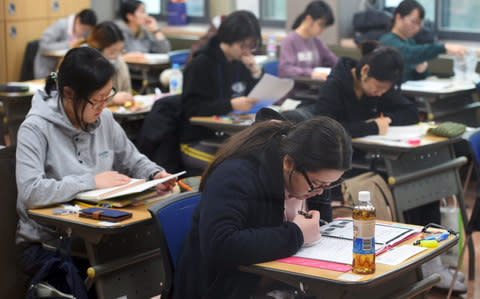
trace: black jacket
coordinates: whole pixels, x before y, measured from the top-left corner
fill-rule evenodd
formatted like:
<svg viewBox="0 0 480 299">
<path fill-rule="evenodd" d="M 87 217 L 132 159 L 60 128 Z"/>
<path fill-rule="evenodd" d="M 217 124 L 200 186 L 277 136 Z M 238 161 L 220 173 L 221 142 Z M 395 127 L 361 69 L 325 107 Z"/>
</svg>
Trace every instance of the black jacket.
<svg viewBox="0 0 480 299">
<path fill-rule="evenodd" d="M 282 165 L 278 147 L 275 143 L 267 150 L 254 156 L 228 160 L 224 162 L 213 171 L 206 184 L 200 201 L 193 214 L 191 229 L 182 249 L 175 273 L 174 298 L 209 298 L 247 298 L 255 290 L 259 276 L 238 271 L 239 266 L 269 261 L 290 256 L 297 252 L 303 243 L 303 236 L 299 227 L 291 222 L 284 222 L 284 189 Z"/>
<path fill-rule="evenodd" d="M 252 77 L 251 73 L 245 65 L 239 61 L 235 61 L 229 62 L 220 48 L 218 39 L 215 35 L 196 53 L 194 58 L 184 71 L 184 75 L 182 99 L 182 114 L 184 127 L 181 136 L 181 141 L 186 142 L 196 141 L 207 138 L 213 135 L 213 131 L 199 126 L 191 126 L 188 119 L 193 116 L 202 116 L 225 115 L 232 111 L 230 100 L 235 97 L 248 95 L 249 91 L 253 88 L 257 80 Z"/>
<path fill-rule="evenodd" d="M 350 134 L 353 137 L 359 137 L 378 134 L 378 128 L 375 122 L 366 122 L 366 120 L 377 118 L 382 113 L 392 119 L 391 125 L 405 125 L 419 123 L 419 117 L 418 112 L 413 102 L 403 96 L 398 92 L 391 90 L 379 97 L 369 97 L 365 95 L 359 100 L 355 94 L 353 87 L 353 76 L 350 70 L 355 67 L 357 62 L 354 59 L 342 57 L 334 68 L 324 84 L 320 89 L 319 97 L 314 105 L 310 107 L 313 114 L 328 116 L 340 122 Z"/>
</svg>

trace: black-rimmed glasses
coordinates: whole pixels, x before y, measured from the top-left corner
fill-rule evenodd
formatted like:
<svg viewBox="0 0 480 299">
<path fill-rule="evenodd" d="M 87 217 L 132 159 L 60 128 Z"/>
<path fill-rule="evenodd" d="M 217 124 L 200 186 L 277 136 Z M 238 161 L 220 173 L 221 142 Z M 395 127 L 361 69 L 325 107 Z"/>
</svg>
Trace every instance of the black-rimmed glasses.
<svg viewBox="0 0 480 299">
<path fill-rule="evenodd" d="M 95 110 L 96 109 L 97 109 L 104 106 L 105 104 L 105 106 L 112 102 L 113 99 L 117 92 L 115 88 L 112 87 L 112 88 L 108 96 L 103 99 L 104 100 L 99 101 L 91 99 L 87 99 L 87 102 L 91 104 Z"/>
<path fill-rule="evenodd" d="M 340 185 L 344 180 L 343 176 L 342 178 L 341 176 L 338 180 L 331 183 L 322 183 L 317 186 L 314 186 L 313 184 L 306 173 L 305 170 L 298 170 L 304 177 L 310 188 L 309 193 L 314 192 L 321 190 L 326 190 L 331 189 Z"/>
</svg>

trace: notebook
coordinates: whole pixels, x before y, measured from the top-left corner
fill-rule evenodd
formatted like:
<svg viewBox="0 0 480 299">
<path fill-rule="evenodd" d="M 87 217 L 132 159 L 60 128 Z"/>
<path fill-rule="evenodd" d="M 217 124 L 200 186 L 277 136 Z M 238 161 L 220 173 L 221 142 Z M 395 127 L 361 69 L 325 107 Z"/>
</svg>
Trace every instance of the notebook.
<svg viewBox="0 0 480 299">
<path fill-rule="evenodd" d="M 98 189 L 82 192 L 76 195 L 76 199 L 84 200 L 88 201 L 97 202 L 103 200 L 141 192 L 156 186 L 157 185 L 170 180 L 174 178 L 178 177 L 186 173 L 186 171 L 182 171 L 171 175 L 167 177 L 159 179 L 148 181 L 141 179 L 132 179 L 131 182 L 125 185 L 110 188 Z"/>
</svg>

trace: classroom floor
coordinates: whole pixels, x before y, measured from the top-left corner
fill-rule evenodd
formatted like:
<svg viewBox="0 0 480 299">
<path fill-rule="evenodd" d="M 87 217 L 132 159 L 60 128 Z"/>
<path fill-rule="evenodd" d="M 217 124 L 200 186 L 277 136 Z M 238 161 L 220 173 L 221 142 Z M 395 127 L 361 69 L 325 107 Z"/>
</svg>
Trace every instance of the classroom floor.
<svg viewBox="0 0 480 299">
<path fill-rule="evenodd" d="M 455 295 L 450 298 L 455 299 L 475 299 L 480 298 L 480 267 L 476 266 L 475 269 L 475 280 L 468 282 L 468 293 L 460 295 Z M 469 187 L 465 195 L 465 198 L 467 206 L 467 212 L 470 214 L 474 205 L 476 196 L 475 191 L 475 187 L 476 183 L 472 180 L 469 184 Z M 473 232 L 472 239 L 474 240 L 475 254 L 475 259 L 477 266 L 480 261 L 480 232 Z M 433 288 L 428 295 L 428 299 L 443 299 L 447 297 L 447 292 L 438 290 Z M 468 269 L 467 271 L 468 260 L 468 252 L 466 252 L 464 258 L 464 269 L 461 270 L 467 275 Z"/>
</svg>

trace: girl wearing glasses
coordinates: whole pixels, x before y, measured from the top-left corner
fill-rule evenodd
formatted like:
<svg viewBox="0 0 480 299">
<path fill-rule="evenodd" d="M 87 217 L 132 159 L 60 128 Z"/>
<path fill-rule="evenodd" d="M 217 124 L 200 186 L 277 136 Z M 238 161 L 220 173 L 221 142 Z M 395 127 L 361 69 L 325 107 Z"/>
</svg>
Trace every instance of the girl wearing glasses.
<svg viewBox="0 0 480 299">
<path fill-rule="evenodd" d="M 28 216 L 27 210 L 72 201 L 77 193 L 88 190 L 112 187 L 129 183 L 130 177 L 139 178 L 161 178 L 169 175 L 164 169 L 140 154 L 125 134 L 108 109 L 104 109 L 114 96 L 116 91 L 112 88 L 113 65 L 98 51 L 87 47 L 79 47 L 68 51 L 57 73 L 53 73 L 47 79 L 45 90 L 38 90 L 32 100 L 32 107 L 19 130 L 16 155 L 16 174 L 18 193 L 17 208 L 19 219 L 16 239 L 19 255 L 19 264 L 25 275 L 25 283 L 54 253 L 43 249 L 41 243 L 58 237 L 58 232 L 51 228 L 37 223 Z M 174 180 L 157 186 L 158 190 L 169 191 L 175 184 Z"/>
<path fill-rule="evenodd" d="M 293 31 L 290 32 L 282 42 L 280 52 L 279 65 L 278 72 L 280 77 L 285 77 L 290 78 L 302 76 L 324 81 L 328 75 L 325 72 L 315 71 L 315 67 L 334 67 L 338 60 L 336 55 L 331 52 L 323 41 L 317 38 L 322 34 L 326 27 L 333 25 L 334 21 L 333 13 L 329 5 L 323 1 L 314 1 L 310 3 L 302 14 L 298 16 L 292 27 Z"/>
<path fill-rule="evenodd" d="M 403 74 L 403 81 L 425 79 L 429 74 L 427 61 L 435 58 L 440 54 L 445 53 L 462 57 L 467 51 L 465 47 L 455 44 L 448 43 L 442 44 L 433 43 L 429 44 L 423 44 L 417 45 L 413 38 L 418 32 L 422 26 L 425 13 L 423 6 L 415 0 L 403 0 L 397 7 L 394 13 L 393 26 L 390 32 L 385 34 L 380 38 L 380 42 L 385 45 L 391 46 L 398 49 L 401 53 L 405 62 L 405 68 Z"/>
<path fill-rule="evenodd" d="M 183 246 L 175 273 L 174 298 L 249 298 L 258 289 L 259 277 L 238 271 L 238 267 L 288 257 L 296 253 L 303 244 L 320 240 L 319 211 L 309 211 L 307 217 L 298 213 L 306 198 L 319 194 L 339 181 L 344 171 L 350 168 L 352 151 L 350 137 L 339 123 L 329 118 L 320 117 L 302 122 L 294 126 L 285 121 L 265 121 L 254 125 L 231 137 L 218 153 L 203 175 L 201 185 L 202 197 L 192 216 L 192 226 Z"/>
<path fill-rule="evenodd" d="M 128 102 L 132 102 L 133 104 L 134 99 L 131 93 L 131 83 L 129 70 L 127 65 L 123 60 L 121 56 L 124 46 L 124 38 L 123 34 L 119 28 L 114 22 L 108 21 L 99 24 L 95 27 L 89 37 L 79 42 L 79 45 L 86 44 L 90 47 L 99 50 L 105 58 L 107 58 L 114 67 L 115 71 L 112 80 L 113 85 L 117 92 L 113 98 L 113 103 L 117 105 L 122 105 Z"/>
<path fill-rule="evenodd" d="M 191 172 L 200 174 L 212 159 L 217 148 L 201 145 L 200 140 L 214 137 L 214 131 L 203 127 L 190 125 L 189 119 L 193 116 L 202 116 L 225 115 L 234 110 L 248 112 L 257 100 L 246 97 L 261 75 L 261 69 L 257 66 L 252 52 L 261 45 L 260 27 L 257 18 L 249 11 L 235 11 L 226 17 L 222 22 L 216 35 L 211 38 L 204 47 L 197 51 L 192 61 L 187 66 L 184 73 L 182 100 L 182 110 L 184 123 L 181 138 L 182 162 Z"/>
</svg>

